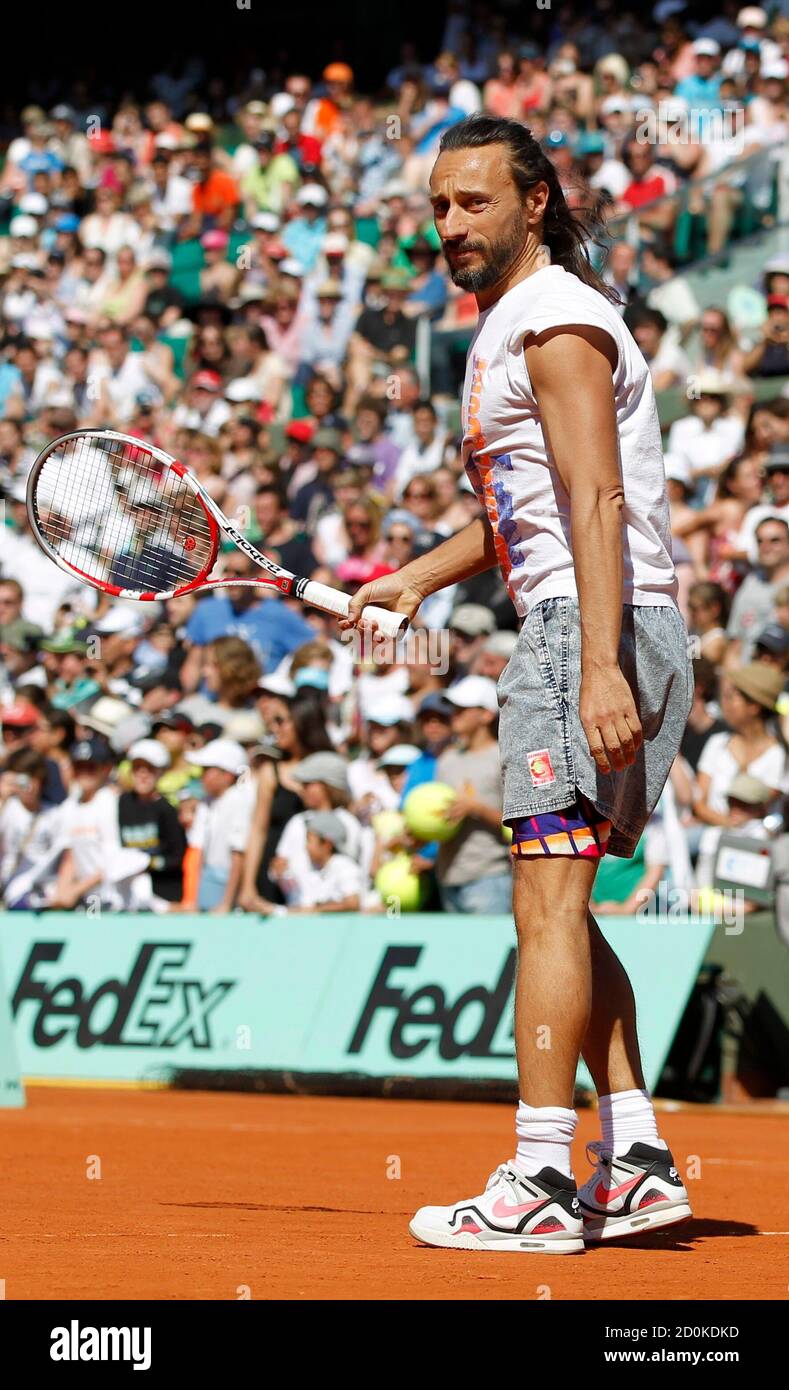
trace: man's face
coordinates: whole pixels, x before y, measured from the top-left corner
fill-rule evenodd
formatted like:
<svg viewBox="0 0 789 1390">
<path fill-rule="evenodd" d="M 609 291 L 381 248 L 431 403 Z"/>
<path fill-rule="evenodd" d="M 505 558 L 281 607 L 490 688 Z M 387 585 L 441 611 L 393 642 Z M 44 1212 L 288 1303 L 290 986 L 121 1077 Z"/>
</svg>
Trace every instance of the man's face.
<svg viewBox="0 0 789 1390">
<path fill-rule="evenodd" d="M 92 762 L 78 762 L 74 764 L 74 775 L 84 798 L 92 796 L 103 784 L 109 771 L 109 767 L 90 761 Z"/>
<path fill-rule="evenodd" d="M 83 257 L 83 263 L 84 277 L 89 283 L 93 283 L 99 279 L 104 267 L 104 258 L 100 251 L 96 249 L 87 249 Z"/>
<path fill-rule="evenodd" d="M 491 288 L 505 276 L 522 252 L 526 239 L 527 221 L 521 196 L 511 176 L 506 148 L 499 143 L 479 148 L 445 152 L 439 156 L 433 168 L 430 184 L 435 225 L 440 237 L 453 282 L 461 288 L 476 293 Z M 547 196 L 547 186 L 535 184 L 535 193 L 542 188 Z"/>
<path fill-rule="evenodd" d="M 232 786 L 235 781 L 234 775 L 222 769 L 214 767 L 207 767 L 203 770 L 202 781 L 205 792 L 210 799 L 216 799 Z"/>
<path fill-rule="evenodd" d="M 758 559 L 763 568 L 770 572 L 789 563 L 789 528 L 781 522 L 765 522 L 758 528 L 757 537 Z"/>
<path fill-rule="evenodd" d="M 379 416 L 374 410 L 362 409 L 358 411 L 356 418 L 356 430 L 358 439 L 362 442 L 366 442 L 374 439 L 379 430 Z"/>
<path fill-rule="evenodd" d="M 435 428 L 435 418 L 432 411 L 424 407 L 415 411 L 413 416 L 415 434 L 420 441 L 424 443 L 428 442 L 432 439 Z"/>
<path fill-rule="evenodd" d="M 490 721 L 490 716 L 484 709 L 473 708 L 459 708 L 453 713 L 451 723 L 453 735 L 461 745 L 467 745 L 476 733 Z"/>
<path fill-rule="evenodd" d="M 12 622 L 19 618 L 21 611 L 21 600 L 15 588 L 10 585 L 0 583 L 0 623 L 7 624 Z"/>
<path fill-rule="evenodd" d="M 149 796 L 154 792 L 159 775 L 159 771 L 146 761 L 142 759 L 135 759 L 132 765 L 132 783 L 134 791 L 140 796 Z"/>
<path fill-rule="evenodd" d="M 103 335 L 102 344 L 107 355 L 108 360 L 113 367 L 119 367 L 126 357 L 127 347 L 125 340 L 116 330 L 111 330 Z"/>
<path fill-rule="evenodd" d="M 789 469 L 776 469 L 768 470 L 768 482 L 771 494 L 776 504 L 782 507 L 789 503 Z"/>
<path fill-rule="evenodd" d="M 444 746 L 449 740 L 452 733 L 450 719 L 436 712 L 430 712 L 420 717 L 419 724 L 423 738 L 428 747 L 434 748 Z"/>
<path fill-rule="evenodd" d="M 232 551 L 226 556 L 223 562 L 223 577 L 227 579 L 247 579 L 251 577 L 254 566 L 250 560 L 239 551 Z M 225 592 L 231 603 L 236 607 L 255 600 L 255 589 L 250 586 L 240 585 L 226 588 Z"/>
<path fill-rule="evenodd" d="M 281 509 L 279 501 L 274 493 L 264 493 L 256 497 L 254 505 L 256 518 L 261 529 L 265 533 L 271 531 L 280 519 Z"/>
</svg>

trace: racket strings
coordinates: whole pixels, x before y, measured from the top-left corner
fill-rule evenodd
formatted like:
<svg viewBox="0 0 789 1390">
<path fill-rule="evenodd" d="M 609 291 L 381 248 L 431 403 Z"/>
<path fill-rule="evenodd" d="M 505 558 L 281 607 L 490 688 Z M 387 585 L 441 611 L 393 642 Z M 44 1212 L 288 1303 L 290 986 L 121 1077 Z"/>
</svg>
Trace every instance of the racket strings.
<svg viewBox="0 0 789 1390">
<path fill-rule="evenodd" d="M 202 504 L 186 483 L 144 448 L 117 441 L 88 436 L 63 442 L 46 457 L 37 479 L 34 498 L 36 520 L 46 542 L 64 561 L 95 581 L 141 592 L 163 592 L 190 584 L 212 564 L 216 532 Z"/>
</svg>

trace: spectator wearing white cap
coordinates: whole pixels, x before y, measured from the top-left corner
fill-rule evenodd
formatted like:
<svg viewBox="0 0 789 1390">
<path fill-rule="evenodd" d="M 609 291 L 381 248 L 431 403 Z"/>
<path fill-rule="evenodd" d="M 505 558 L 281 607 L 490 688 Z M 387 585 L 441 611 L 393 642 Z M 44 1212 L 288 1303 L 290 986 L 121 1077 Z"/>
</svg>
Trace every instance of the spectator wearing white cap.
<svg viewBox="0 0 789 1390">
<path fill-rule="evenodd" d="M 496 630 L 496 621 L 491 611 L 480 604 L 467 603 L 459 605 L 450 615 L 448 622 L 450 640 L 449 655 L 451 670 L 455 677 L 463 675 L 468 672 L 482 648 L 484 641 Z"/>
<path fill-rule="evenodd" d="M 686 459 L 690 463 L 694 485 L 709 478 L 710 484 L 702 488 L 705 499 L 714 491 L 714 483 L 734 457 L 742 450 L 744 441 L 744 427 L 741 419 L 730 407 L 730 386 L 723 373 L 707 367 L 689 381 L 688 414 L 675 421 L 670 428 L 668 438 L 668 451 Z"/>
<path fill-rule="evenodd" d="M 353 800 L 353 810 L 365 825 L 379 810 L 396 810 L 399 804 L 399 796 L 389 780 L 378 765 L 378 759 L 395 745 L 409 743 L 414 709 L 407 696 L 393 692 L 377 692 L 375 679 L 370 677 L 370 684 L 365 688 L 364 699 L 360 698 L 360 712 L 364 722 L 363 744 L 366 751 L 349 765 L 348 774 Z"/>
<path fill-rule="evenodd" d="M 293 899 L 288 908 L 289 913 L 357 912 L 361 905 L 364 881 L 360 865 L 345 852 L 346 834 L 344 825 L 335 813 L 327 811 L 309 812 L 306 828 L 306 851 L 308 868 L 293 889 Z"/>
<path fill-rule="evenodd" d="M 307 846 L 307 832 L 311 815 L 331 813 L 342 828 L 345 854 L 367 870 L 372 852 L 372 835 L 350 810 L 350 787 L 347 761 L 335 752 L 321 751 L 309 755 L 295 766 L 292 776 L 300 786 L 305 809 L 292 816 L 282 832 L 269 871 L 271 878 L 277 882 L 287 903 L 299 903 L 300 885 L 310 868 Z"/>
<path fill-rule="evenodd" d="M 168 904 L 180 902 L 183 891 L 183 861 L 186 850 L 186 839 L 176 808 L 157 791 L 157 780 L 170 767 L 170 757 L 163 743 L 156 739 L 146 738 L 133 743 L 127 753 L 131 768 L 131 788 L 121 793 L 118 804 L 118 818 L 120 841 L 124 847 L 138 849 L 149 856 L 150 893 L 148 899 L 150 906 L 165 911 Z"/>
<path fill-rule="evenodd" d="M 241 880 L 243 860 L 255 799 L 255 784 L 247 777 L 248 759 L 242 745 L 221 736 L 189 754 L 189 763 L 202 769 L 202 784 L 207 803 L 197 820 L 190 841 L 202 851 L 198 898 L 199 910 L 225 914 L 233 909 Z"/>
<path fill-rule="evenodd" d="M 298 212 L 282 231 L 282 239 L 291 257 L 299 261 L 305 272 L 311 270 L 317 261 L 326 232 L 326 208 L 329 196 L 321 184 L 307 183 L 300 188 L 294 200 Z"/>
<path fill-rule="evenodd" d="M 467 676 L 444 693 L 455 712 L 452 717 L 453 745 L 442 753 L 436 764 L 436 780 L 456 788 L 457 796 L 445 815 L 461 826 L 456 836 L 441 845 L 435 867 L 444 910 L 465 913 L 510 913 L 512 882 L 509 850 L 503 840 L 501 824 L 502 798 L 497 729 L 499 707 L 495 681 L 479 676 Z"/>
<path fill-rule="evenodd" d="M 694 73 L 682 79 L 675 88 L 675 96 L 684 99 L 691 109 L 703 111 L 719 110 L 721 106 L 720 91 L 720 75 L 721 51 L 720 46 L 715 39 L 702 37 L 695 40 L 692 47 L 694 58 Z"/>
<path fill-rule="evenodd" d="M 122 908 L 124 897 L 120 887 L 127 875 L 125 857 L 121 852 L 118 819 L 118 799 L 116 791 L 109 783 L 115 759 L 107 741 L 99 735 L 78 741 L 70 751 L 74 772 L 74 784 L 70 795 L 60 808 L 59 830 L 61 850 L 56 882 L 49 906 L 66 910 L 95 903 L 114 909 Z M 134 875 L 139 872 L 141 863 L 132 861 Z"/>
<path fill-rule="evenodd" d="M 737 14 L 736 23 L 740 33 L 740 44 L 730 48 L 722 63 L 722 72 L 729 77 L 741 77 L 745 70 L 746 54 L 750 45 L 757 45 L 762 64 L 779 61 L 783 57 L 780 45 L 768 36 L 768 16 L 765 10 L 759 6 L 751 5 L 742 8 Z"/>
</svg>

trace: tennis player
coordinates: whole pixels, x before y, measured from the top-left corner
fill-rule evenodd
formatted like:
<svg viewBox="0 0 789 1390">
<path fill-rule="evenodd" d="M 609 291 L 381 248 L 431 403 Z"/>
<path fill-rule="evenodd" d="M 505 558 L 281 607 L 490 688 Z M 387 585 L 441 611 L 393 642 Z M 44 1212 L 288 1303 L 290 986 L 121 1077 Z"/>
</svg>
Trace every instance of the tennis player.
<svg viewBox="0 0 789 1390">
<path fill-rule="evenodd" d="M 496 1170 L 481 1194 L 450 1205 L 421 1207 L 409 1228 L 420 1241 L 441 1247 L 572 1253 L 592 1242 L 671 1225 L 690 1216 L 688 1197 L 658 1126 L 640 1063 L 633 993 L 625 971 L 588 909 L 596 871 L 605 852 L 631 857 L 679 748 L 693 693 L 685 627 L 678 609 L 658 417 L 648 366 L 616 309 L 615 296 L 592 269 L 585 250 L 585 231 L 569 209 L 553 167 L 527 128 L 514 121 L 477 114 L 445 132 L 430 179 L 434 218 L 455 285 L 475 293 L 480 317 L 469 351 L 463 401 L 463 462 L 485 513 L 424 557 L 361 589 L 351 605 L 352 622 L 370 602 L 415 615 L 428 594 L 499 564 L 522 622 L 517 647 L 498 684 L 505 820 L 513 830 L 513 897 L 519 947 L 515 1024 L 520 1093 L 514 1157 Z M 577 1190 L 571 1164 L 574 1080 L 580 1054 L 595 1079 L 602 1135 L 590 1148 L 595 1173 Z"/>
</svg>

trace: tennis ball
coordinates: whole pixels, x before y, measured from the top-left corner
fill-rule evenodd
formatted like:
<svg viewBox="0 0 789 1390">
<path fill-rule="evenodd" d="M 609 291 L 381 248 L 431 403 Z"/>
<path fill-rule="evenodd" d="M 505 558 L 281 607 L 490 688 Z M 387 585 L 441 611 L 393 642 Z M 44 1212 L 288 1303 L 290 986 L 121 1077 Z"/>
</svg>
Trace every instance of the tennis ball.
<svg viewBox="0 0 789 1390">
<path fill-rule="evenodd" d="M 419 876 L 411 871 L 411 862 L 409 854 L 400 854 L 380 866 L 375 878 L 375 886 L 385 903 L 389 903 L 393 900 L 398 903 L 401 911 L 415 911 L 420 907 L 422 898 L 422 884 Z"/>
<path fill-rule="evenodd" d="M 456 791 L 447 784 L 439 782 L 429 782 L 416 787 L 406 797 L 403 808 L 407 828 L 416 839 L 424 842 L 437 841 L 444 842 L 450 840 L 458 833 L 461 823 L 449 821 L 445 817 L 445 813 L 456 797 Z"/>
<path fill-rule="evenodd" d="M 384 810 L 375 814 L 372 818 L 371 823 L 377 837 L 384 842 L 389 842 L 402 837 L 406 829 L 405 818 L 401 812 L 392 810 Z"/>
<path fill-rule="evenodd" d="M 716 917 L 725 907 L 725 897 L 720 891 L 708 886 L 696 890 L 696 908 L 699 914 Z"/>
<path fill-rule="evenodd" d="M 513 832 L 512 827 L 504 823 L 501 828 L 502 832 L 502 838 L 505 843 L 511 845 L 513 841 Z"/>
</svg>

